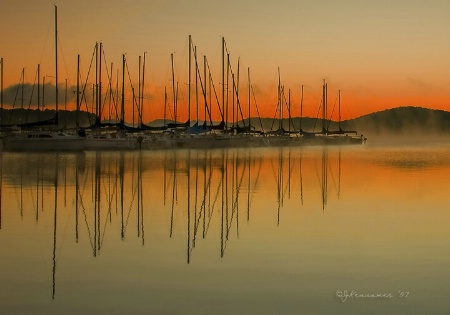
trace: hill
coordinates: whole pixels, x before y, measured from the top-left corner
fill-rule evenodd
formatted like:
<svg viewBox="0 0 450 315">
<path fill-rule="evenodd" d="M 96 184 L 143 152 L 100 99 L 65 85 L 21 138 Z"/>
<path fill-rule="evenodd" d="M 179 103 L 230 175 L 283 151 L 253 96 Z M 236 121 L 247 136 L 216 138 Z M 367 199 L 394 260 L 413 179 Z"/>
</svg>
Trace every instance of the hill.
<svg viewBox="0 0 450 315">
<path fill-rule="evenodd" d="M 341 122 L 341 128 L 345 130 L 355 130 L 360 134 L 367 136 L 398 135 L 419 135 L 417 134 L 430 135 L 443 134 L 450 135 L 450 112 L 439 110 L 435 110 L 419 107 L 406 106 L 408 107 L 400 107 L 384 110 Z M 0 114 L 0 125 L 11 124 L 17 124 L 21 122 L 27 122 L 48 119 L 54 116 L 54 110 L 46 110 L 42 111 L 18 109 L 10 110 L 4 109 Z M 282 126 L 285 130 L 300 131 L 300 121 L 303 131 L 320 131 L 322 128 L 322 120 L 309 117 L 300 118 L 293 117 L 290 124 L 287 118 L 282 120 Z M 276 130 L 280 127 L 278 119 L 252 117 L 250 121 L 252 126 L 259 130 L 263 129 L 265 131 Z M 65 111 L 63 110 L 59 112 L 59 128 L 74 128 L 77 117 L 76 111 Z M 81 126 L 88 126 L 94 122 L 94 115 L 86 112 L 80 112 L 79 117 Z M 330 130 L 338 130 L 339 128 L 337 121 L 326 121 L 325 124 Z M 154 126 L 159 126 L 163 125 L 163 119 L 157 119 L 147 124 Z M 248 118 L 244 121 L 248 126 Z M 242 120 L 238 125 L 243 126 Z M 166 122 L 172 122 L 169 118 Z"/>
<path fill-rule="evenodd" d="M 435 110 L 419 107 L 406 106 L 408 107 L 399 107 L 381 111 L 359 117 L 354 119 L 343 121 L 342 124 L 345 128 L 350 128 L 356 130 L 360 133 L 370 135 L 377 135 L 392 134 L 396 135 L 437 134 L 450 134 L 450 112 L 439 110 Z"/>
</svg>

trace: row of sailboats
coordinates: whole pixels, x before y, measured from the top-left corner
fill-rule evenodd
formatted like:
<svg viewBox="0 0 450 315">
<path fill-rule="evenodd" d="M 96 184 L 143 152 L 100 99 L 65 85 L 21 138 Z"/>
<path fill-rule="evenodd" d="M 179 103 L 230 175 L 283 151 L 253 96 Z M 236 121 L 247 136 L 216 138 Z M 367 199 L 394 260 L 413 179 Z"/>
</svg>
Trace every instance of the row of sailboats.
<svg viewBox="0 0 450 315">
<path fill-rule="evenodd" d="M 44 129 L 37 123 L 28 123 L 20 125 L 21 129 L 41 127 L 28 132 L 9 132 L 2 135 L 3 149 L 12 151 L 31 150 L 71 150 L 76 151 L 85 150 L 124 149 L 203 148 L 308 145 L 321 144 L 360 144 L 366 141 L 362 136 L 357 136 L 355 131 L 346 131 L 341 128 L 339 119 L 339 131 L 330 131 L 328 127 L 332 121 L 328 119 L 327 104 L 327 85 L 324 81 L 321 106 L 322 110 L 322 130 L 318 132 L 307 132 L 302 129 L 300 116 L 300 130 L 295 131 L 291 117 L 290 90 L 288 103 L 286 100 L 285 91 L 279 78 L 277 111 L 279 126 L 278 130 L 265 132 L 262 123 L 260 131 L 251 123 L 250 114 L 251 94 L 259 113 L 250 79 L 250 69 L 248 69 L 248 118 L 246 123 L 239 95 L 239 61 L 236 75 L 231 66 L 230 57 L 224 37 L 222 39 L 222 99 L 220 103 L 211 78 L 211 70 L 208 77 L 209 63 L 204 55 L 202 76 L 196 49 L 189 35 L 189 54 L 188 97 L 187 104 L 188 118 L 186 122 L 177 122 L 177 106 L 178 84 L 175 85 L 173 53 L 171 57 L 172 69 L 173 121 L 167 123 L 165 114 L 163 126 L 156 127 L 145 125 L 142 120 L 145 76 L 145 52 L 143 68 L 139 57 L 139 82 L 137 102 L 135 105 L 135 92 L 133 87 L 133 126 L 126 126 L 125 121 L 125 76 L 126 62 L 125 55 L 122 55 L 122 91 L 120 109 L 121 117 L 114 121 L 102 122 L 103 114 L 102 93 L 102 58 L 104 53 L 102 43 L 95 43 L 95 84 L 93 90 L 93 98 L 95 123 L 83 128 L 76 121 L 76 132 L 58 131 L 58 34 L 57 9 L 55 5 L 55 115 L 52 128 Z M 80 91 L 80 57 L 78 54 L 77 69 L 76 112 L 80 114 L 82 98 L 85 98 L 86 82 Z M 192 63 L 194 64 L 195 80 L 196 120 L 193 125 L 191 121 L 191 84 Z M 212 96 L 214 91 L 215 97 L 221 120 L 218 124 L 214 124 L 212 118 L 213 105 Z M 289 110 L 288 131 L 282 126 L 284 104 Z M 203 124 L 199 120 L 199 104 L 202 97 L 204 105 L 204 115 Z M 134 123 L 134 110 L 136 104 L 139 120 L 137 128 Z M 112 82 L 109 78 L 109 89 L 112 90 Z M 209 99 L 206 97 L 209 84 Z"/>
</svg>

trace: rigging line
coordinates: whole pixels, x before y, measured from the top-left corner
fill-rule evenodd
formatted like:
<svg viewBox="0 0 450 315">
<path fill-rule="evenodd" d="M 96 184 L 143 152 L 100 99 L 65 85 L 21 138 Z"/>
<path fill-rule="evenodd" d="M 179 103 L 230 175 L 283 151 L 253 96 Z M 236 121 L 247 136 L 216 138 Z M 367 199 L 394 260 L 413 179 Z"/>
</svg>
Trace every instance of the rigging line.
<svg viewBox="0 0 450 315">
<path fill-rule="evenodd" d="M 240 104 L 238 88 L 234 78 L 234 73 L 230 62 L 229 64 L 228 62 L 228 69 L 226 69 L 230 71 L 232 79 L 232 92 L 236 95 L 236 99 L 237 103 L 236 105 L 239 109 L 244 127 L 246 127 L 246 126 L 243 115 L 242 109 Z M 234 112 L 234 109 L 233 110 Z"/>
<path fill-rule="evenodd" d="M 210 203 L 210 199 L 209 201 L 209 206 L 208 215 L 209 219 L 207 224 L 205 227 L 203 234 L 203 238 L 206 238 L 206 236 L 208 232 L 212 217 L 211 212 L 213 212 L 213 208 L 211 211 Z M 208 191 L 210 194 L 210 192 L 212 176 L 213 171 L 210 169 L 208 181 L 207 185 L 204 190 L 205 190 L 205 197 Z M 217 200 L 218 195 L 220 186 L 220 183 L 216 193 L 216 197 L 215 200 Z M 204 200 L 205 206 L 206 209 L 206 200 Z M 214 205 L 213 203 L 213 207 L 214 209 Z"/>
<path fill-rule="evenodd" d="M 288 102 L 286 98 L 286 96 L 283 88 L 283 92 L 282 92 L 284 100 L 286 107 L 286 109 L 289 111 L 287 112 L 291 112 L 289 103 Z M 288 126 L 289 124 L 293 127 L 293 131 L 296 132 L 296 131 L 295 127 L 293 123 L 292 116 L 293 115 L 289 114 L 291 116 L 287 119 L 289 119 Z"/>
<path fill-rule="evenodd" d="M 108 97 L 108 91 L 112 90 L 113 89 L 112 84 L 112 73 L 109 73 L 109 71 L 108 67 L 104 67 L 106 68 L 106 70 L 108 81 L 108 85 L 102 105 L 102 114 L 106 104 L 106 100 Z M 118 110 L 117 105 L 117 104 L 114 93 L 110 93 L 110 97 L 112 98 L 112 102 L 117 113 Z M 106 58 L 105 51 L 106 50 L 102 49 L 102 53 L 104 62 L 105 65 L 108 64 Z"/>
<path fill-rule="evenodd" d="M 195 52 L 194 55 L 194 56 L 197 73 L 200 81 L 200 84 L 203 95 L 206 95 L 205 87 L 203 86 L 203 82 L 201 77 L 200 70 L 198 66 L 197 57 Z M 205 99 L 205 103 L 208 115 L 210 119 L 211 122 L 212 120 L 211 112 L 210 110 L 207 102 Z M 206 85 L 206 82 L 205 83 Z"/>
<path fill-rule="evenodd" d="M 278 109 L 279 105 L 278 107 L 277 105 L 276 110 L 272 119 L 272 124 L 270 130 L 271 131 L 273 131 L 273 127 L 275 122 L 276 116 L 277 118 Z"/>
<path fill-rule="evenodd" d="M 316 125 L 320 111 L 320 110 L 322 106 L 322 98 L 321 98 L 318 110 L 314 124 L 313 131 L 314 133 L 316 126 Z"/>
<path fill-rule="evenodd" d="M 81 95 L 82 101 L 84 98 L 86 109 L 86 111 L 89 112 L 89 108 L 87 102 L 86 93 L 85 93 L 87 85 L 88 80 L 89 78 L 93 63 L 95 55 L 96 50 L 95 47 L 94 48 L 91 59 L 90 64 L 88 70 L 88 74 L 87 72 L 86 79 L 84 85 L 82 85 L 82 90 Z M 89 121 L 91 124 L 91 118 L 89 114 Z"/>
<path fill-rule="evenodd" d="M 330 126 L 332 117 L 338 100 L 338 93 L 336 96 L 335 102 L 333 106 L 331 115 L 330 116 L 328 124 L 327 129 L 328 130 Z"/>
<path fill-rule="evenodd" d="M 284 195 L 285 197 L 287 191 L 289 187 L 289 182 L 288 183 L 287 181 L 286 186 L 283 190 L 283 194 L 282 196 L 284 200 Z M 289 166 L 290 170 L 289 177 L 289 181 L 292 175 L 295 168 L 295 163 L 292 167 Z M 290 199 L 290 196 L 287 197 Z"/>
<path fill-rule="evenodd" d="M 208 58 L 207 60 L 207 64 L 210 80 L 211 83 L 213 88 L 215 99 L 216 97 L 216 103 L 218 107 L 220 115 L 221 115 L 222 121 L 224 121 L 224 115 L 222 109 L 220 107 L 220 103 L 215 86 L 214 81 L 212 78 L 211 68 L 210 70 L 210 68 Z M 210 92 L 211 94 L 211 91 Z"/>
<path fill-rule="evenodd" d="M 257 183 L 258 183 L 262 167 L 262 163 L 259 163 L 259 166 L 257 176 L 255 180 L 254 185 L 252 191 L 253 191 L 252 195 L 250 199 L 250 203 L 249 205 L 251 206 L 256 190 Z"/>
<path fill-rule="evenodd" d="M 329 163 L 327 169 L 330 171 L 331 175 L 336 191 L 338 191 L 338 189 L 334 175 L 333 170 L 330 164 Z"/>
<path fill-rule="evenodd" d="M 15 97 L 13 103 L 12 109 L 15 109 L 15 105 L 17 100 L 19 91 L 21 84 L 18 84 L 17 87 Z M 8 124 L 11 124 L 11 121 L 13 116 L 14 110 L 9 117 L 9 120 Z M 23 70 L 21 73 L 19 82 L 22 82 L 23 78 Z"/>
<path fill-rule="evenodd" d="M 142 120 L 141 109 L 139 103 L 136 99 L 136 95 L 133 84 L 132 83 L 131 76 L 129 70 L 128 63 L 126 63 L 126 67 L 129 81 L 132 91 L 133 96 L 132 103 L 134 107 L 135 105 L 138 111 L 138 116 L 140 122 Z M 134 121 L 134 116 L 133 119 Z"/>
<path fill-rule="evenodd" d="M 251 89 L 252 93 L 256 108 L 259 120 L 261 127 L 262 132 L 264 133 L 264 129 L 261 117 L 259 110 L 259 108 L 257 104 L 255 93 L 253 87 L 252 83 L 251 85 Z"/>
<path fill-rule="evenodd" d="M 47 47 L 47 42 L 50 32 L 50 30 L 54 30 L 53 29 L 52 27 L 54 22 L 53 19 L 49 19 L 49 23 L 48 25 L 46 37 L 45 37 L 43 49 L 39 60 L 41 61 L 38 63 L 42 63 L 43 56 L 45 49 L 46 45 Z"/>
<path fill-rule="evenodd" d="M 58 37 L 57 40 L 58 38 L 59 49 L 58 51 L 61 56 L 62 54 L 62 58 L 64 66 L 66 73 L 66 78 L 67 80 L 67 75 L 69 72 L 67 66 L 63 49 L 63 47 L 60 41 L 59 35 L 58 33 Z M 71 83 L 69 79 L 68 81 L 70 83 Z"/>
<path fill-rule="evenodd" d="M 86 212 L 86 208 L 85 208 L 81 192 L 79 194 L 79 200 L 82 211 L 83 212 L 85 221 L 88 234 L 89 241 L 91 245 L 91 248 L 94 252 L 94 245 L 92 239 L 91 233 L 89 225 L 87 218 Z"/>
<path fill-rule="evenodd" d="M 235 85 L 234 76 L 232 69 L 231 70 L 232 77 L 233 83 L 233 89 L 236 95 L 237 106 L 238 106 L 241 116 L 242 122 L 245 128 L 246 126 L 243 114 L 242 109 L 240 102 L 238 88 L 236 84 Z"/>
<path fill-rule="evenodd" d="M 32 99 L 34 94 L 34 91 L 37 79 L 38 73 L 37 69 L 36 71 L 35 78 L 33 84 L 31 93 L 29 102 L 28 107 L 27 113 L 26 115 L 25 122 L 28 122 L 29 112 L 29 111 L 31 108 Z"/>
<path fill-rule="evenodd" d="M 128 211 L 128 213 L 124 228 L 124 234 L 125 234 L 128 224 L 132 209 L 132 208 L 134 204 L 137 191 L 137 189 L 133 189 L 132 194 L 132 198 Z"/>
</svg>

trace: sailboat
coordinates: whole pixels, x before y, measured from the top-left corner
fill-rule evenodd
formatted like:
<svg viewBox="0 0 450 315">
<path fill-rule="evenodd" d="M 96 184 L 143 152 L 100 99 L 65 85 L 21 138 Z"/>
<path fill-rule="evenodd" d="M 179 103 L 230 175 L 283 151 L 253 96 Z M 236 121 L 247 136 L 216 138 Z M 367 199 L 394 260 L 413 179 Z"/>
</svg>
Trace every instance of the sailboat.
<svg viewBox="0 0 450 315">
<path fill-rule="evenodd" d="M 96 93 L 95 97 L 96 109 L 96 121 L 94 125 L 90 127 L 91 131 L 86 135 L 85 144 L 85 150 L 105 150 L 134 149 L 138 147 L 138 142 L 136 138 L 129 135 L 125 130 L 121 130 L 112 132 L 100 129 L 103 127 L 108 127 L 112 124 L 105 124 L 101 123 L 102 114 L 101 110 L 102 106 L 101 101 L 101 73 L 102 43 L 97 43 L 95 49 L 97 57 L 96 58 Z M 125 55 L 123 55 L 122 96 L 122 102 L 124 102 L 124 83 L 125 61 Z M 124 113 L 124 105 L 122 104 L 122 117 L 121 122 L 118 124 L 113 125 L 112 127 L 118 127 L 116 125 L 121 129 L 124 129 L 123 117 Z M 79 107 L 78 103 L 76 107 Z"/>
<path fill-rule="evenodd" d="M 71 135 L 64 132 L 52 130 L 45 130 L 41 129 L 27 132 L 22 131 L 18 133 L 10 133 L 3 138 L 3 149 L 6 151 L 40 151 L 83 150 L 85 142 L 84 138 L 77 135 Z M 56 127 L 58 124 L 58 44 L 57 36 L 58 34 L 57 21 L 57 7 L 55 4 L 55 74 L 56 114 L 55 118 L 52 122 Z M 22 126 L 26 128 L 31 126 Z"/>
</svg>

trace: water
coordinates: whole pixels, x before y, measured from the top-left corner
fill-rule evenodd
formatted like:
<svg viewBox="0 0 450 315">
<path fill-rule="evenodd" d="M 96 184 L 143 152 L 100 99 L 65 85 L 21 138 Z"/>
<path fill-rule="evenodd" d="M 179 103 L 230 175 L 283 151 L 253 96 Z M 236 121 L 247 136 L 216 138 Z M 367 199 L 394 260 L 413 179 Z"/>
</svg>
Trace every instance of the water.
<svg viewBox="0 0 450 315">
<path fill-rule="evenodd" d="M 426 146 L 366 146 L 352 147 L 169 151 L 38 154 L 2 153 L 1 157 L 0 314 L 76 314 L 85 313 L 108 314 L 404 314 L 443 314 L 449 311 L 450 215 L 448 192 L 450 188 L 450 145 Z"/>
</svg>

